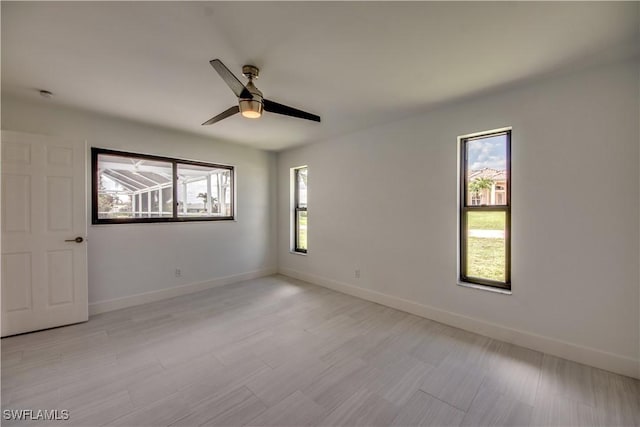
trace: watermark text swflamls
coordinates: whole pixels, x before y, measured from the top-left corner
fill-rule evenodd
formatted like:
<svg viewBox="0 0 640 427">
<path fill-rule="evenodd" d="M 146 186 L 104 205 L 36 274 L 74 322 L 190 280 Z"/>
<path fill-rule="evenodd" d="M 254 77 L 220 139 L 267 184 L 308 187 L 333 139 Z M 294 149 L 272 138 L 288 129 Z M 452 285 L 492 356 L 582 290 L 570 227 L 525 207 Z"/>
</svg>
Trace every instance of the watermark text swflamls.
<svg viewBox="0 0 640 427">
<path fill-rule="evenodd" d="M 65 421 L 70 419 L 69 410 L 65 409 L 40 410 L 26 409 L 19 409 L 15 410 L 9 409 L 5 409 L 3 412 L 3 420 L 22 421 L 26 420 L 31 421 Z"/>
</svg>

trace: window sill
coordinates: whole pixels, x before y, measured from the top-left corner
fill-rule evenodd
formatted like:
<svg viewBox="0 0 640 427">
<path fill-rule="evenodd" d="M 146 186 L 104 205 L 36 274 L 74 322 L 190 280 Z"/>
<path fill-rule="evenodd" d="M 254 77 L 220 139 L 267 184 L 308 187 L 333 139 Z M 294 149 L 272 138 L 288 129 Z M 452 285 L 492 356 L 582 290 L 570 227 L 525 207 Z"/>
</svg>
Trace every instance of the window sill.
<svg viewBox="0 0 640 427">
<path fill-rule="evenodd" d="M 133 226 L 138 225 L 151 226 L 179 224 L 193 224 L 216 223 L 236 223 L 239 221 L 235 219 L 215 219 L 217 220 L 205 219 L 203 220 L 197 219 L 174 221 L 152 221 L 144 222 L 140 221 L 136 222 L 109 222 L 89 223 L 89 226 L 94 227 Z"/>
<path fill-rule="evenodd" d="M 457 284 L 458 286 L 480 290 L 506 295 L 512 295 L 512 290 L 501 289 L 489 286 L 471 283 L 458 281 Z"/>
<path fill-rule="evenodd" d="M 292 250 L 290 250 L 289 253 L 291 254 L 303 256 L 307 256 L 307 253 L 294 251 Z"/>
</svg>

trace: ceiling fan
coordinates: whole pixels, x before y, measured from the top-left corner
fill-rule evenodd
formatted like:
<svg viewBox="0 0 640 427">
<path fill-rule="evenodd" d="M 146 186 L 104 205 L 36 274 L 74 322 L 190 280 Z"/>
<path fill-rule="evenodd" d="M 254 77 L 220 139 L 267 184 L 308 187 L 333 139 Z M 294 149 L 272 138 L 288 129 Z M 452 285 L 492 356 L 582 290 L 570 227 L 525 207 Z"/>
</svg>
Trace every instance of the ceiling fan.
<svg viewBox="0 0 640 427">
<path fill-rule="evenodd" d="M 239 112 L 245 117 L 250 118 L 259 118 L 264 111 L 280 114 L 303 119 L 319 122 L 321 121 L 320 116 L 313 114 L 291 107 L 263 98 L 262 92 L 256 88 L 252 80 L 258 78 L 259 69 L 252 65 L 244 65 L 242 68 L 243 75 L 250 81 L 244 86 L 218 58 L 210 61 L 211 66 L 213 67 L 238 98 L 238 105 L 232 107 L 206 121 L 201 125 L 210 125 L 233 115 Z"/>
</svg>

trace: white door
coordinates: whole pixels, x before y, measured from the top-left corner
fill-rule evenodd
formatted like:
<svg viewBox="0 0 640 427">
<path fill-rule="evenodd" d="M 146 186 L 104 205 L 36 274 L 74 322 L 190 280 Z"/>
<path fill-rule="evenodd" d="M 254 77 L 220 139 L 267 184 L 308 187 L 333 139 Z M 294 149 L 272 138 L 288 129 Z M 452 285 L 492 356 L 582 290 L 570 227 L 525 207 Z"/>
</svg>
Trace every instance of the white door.
<svg viewBox="0 0 640 427">
<path fill-rule="evenodd" d="M 86 144 L 82 141 L 65 141 L 39 135 L 1 131 L 1 166 L 2 171 L 1 204 L 2 244 L 1 248 L 2 324 L 2 336 L 6 336 L 84 321 L 88 320 L 88 302 L 86 229 L 87 225 L 85 180 Z"/>
</svg>

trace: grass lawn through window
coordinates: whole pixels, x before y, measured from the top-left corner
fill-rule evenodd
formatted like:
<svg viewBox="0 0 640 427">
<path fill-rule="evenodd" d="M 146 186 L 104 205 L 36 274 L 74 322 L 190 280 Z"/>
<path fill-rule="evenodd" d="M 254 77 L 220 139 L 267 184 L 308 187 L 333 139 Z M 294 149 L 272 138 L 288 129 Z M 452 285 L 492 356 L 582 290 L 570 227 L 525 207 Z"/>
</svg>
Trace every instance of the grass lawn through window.
<svg viewBox="0 0 640 427">
<path fill-rule="evenodd" d="M 307 212 L 300 212 L 299 220 L 298 227 L 299 225 L 298 238 L 298 248 L 307 250 Z"/>
<path fill-rule="evenodd" d="M 488 279 L 503 282 L 505 281 L 506 250 L 504 234 L 505 226 L 505 213 L 500 211 L 494 212 L 480 211 L 482 212 L 468 212 L 467 222 L 468 232 L 467 263 L 467 276 L 472 277 Z"/>
</svg>

